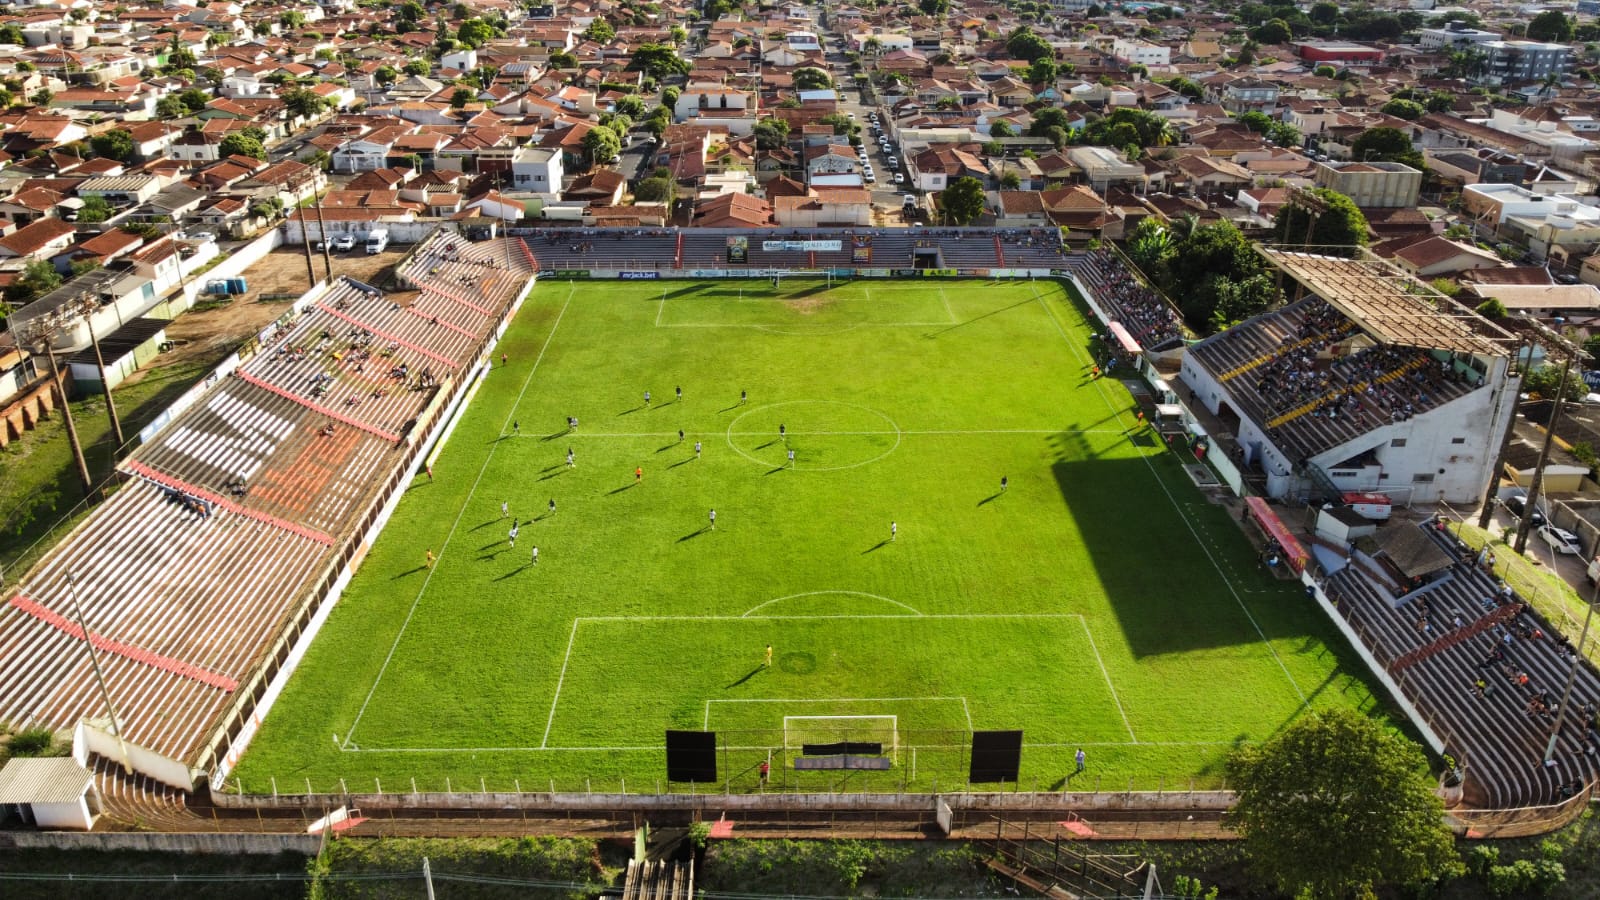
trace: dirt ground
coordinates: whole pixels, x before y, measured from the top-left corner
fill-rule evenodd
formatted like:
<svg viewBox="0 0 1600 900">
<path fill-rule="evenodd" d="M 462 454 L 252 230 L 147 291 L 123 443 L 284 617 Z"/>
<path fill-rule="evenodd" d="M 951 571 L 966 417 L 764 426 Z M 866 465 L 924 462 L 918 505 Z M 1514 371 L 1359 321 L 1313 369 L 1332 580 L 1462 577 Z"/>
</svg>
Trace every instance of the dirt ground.
<svg viewBox="0 0 1600 900">
<path fill-rule="evenodd" d="M 161 354 L 142 370 L 129 377 L 128 383 L 135 383 L 150 372 L 201 357 L 219 359 L 288 311 L 289 302 L 309 288 L 304 250 L 285 247 L 271 253 L 243 272 L 250 290 L 221 306 L 210 307 L 202 297 L 201 306 L 181 314 L 166 330 L 167 338 L 177 346 Z M 341 254 L 331 254 L 331 269 L 335 277 L 346 275 L 378 286 L 389 280 L 393 268 L 410 248 L 398 247 L 370 257 L 359 250 Z M 320 278 L 324 272 L 322 256 L 313 257 L 316 272 Z"/>
</svg>

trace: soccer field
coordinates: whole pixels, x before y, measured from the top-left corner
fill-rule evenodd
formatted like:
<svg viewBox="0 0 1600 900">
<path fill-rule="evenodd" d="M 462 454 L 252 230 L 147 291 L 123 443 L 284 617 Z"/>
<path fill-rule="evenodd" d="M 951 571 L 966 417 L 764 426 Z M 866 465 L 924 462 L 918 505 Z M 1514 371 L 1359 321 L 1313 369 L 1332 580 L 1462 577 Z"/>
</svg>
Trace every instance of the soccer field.
<svg viewBox="0 0 1600 900">
<path fill-rule="evenodd" d="M 774 750 L 773 782 L 800 789 L 950 788 L 963 781 L 971 730 L 1024 729 L 1021 788 L 1060 788 L 1080 746 L 1089 764 L 1072 789 L 1215 785 L 1231 747 L 1266 738 L 1309 707 L 1375 707 L 1358 663 L 1298 586 L 1270 580 L 1225 512 L 1192 487 L 1177 458 L 1134 418 L 1134 401 L 1118 380 L 1090 378 L 1090 324 L 1065 287 L 1050 282 L 860 281 L 786 282 L 541 282 L 501 344 L 510 362 L 491 371 L 432 469 L 413 484 L 236 771 L 245 791 L 355 789 L 472 789 L 651 790 L 664 775 L 665 729 L 718 731 L 723 775 L 735 790 L 756 786 L 755 766 Z M 785 765 L 786 717 L 894 716 L 896 764 L 889 772 L 794 772 Z"/>
</svg>

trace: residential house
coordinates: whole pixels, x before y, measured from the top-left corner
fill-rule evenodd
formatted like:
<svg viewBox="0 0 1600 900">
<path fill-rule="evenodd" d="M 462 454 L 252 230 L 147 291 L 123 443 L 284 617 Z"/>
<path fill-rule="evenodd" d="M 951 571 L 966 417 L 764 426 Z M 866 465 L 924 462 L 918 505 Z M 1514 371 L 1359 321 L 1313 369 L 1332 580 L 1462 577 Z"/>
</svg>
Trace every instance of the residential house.
<svg viewBox="0 0 1600 900">
<path fill-rule="evenodd" d="M 1416 207 L 1423 178 L 1420 171 L 1399 163 L 1387 162 L 1356 162 L 1348 163 L 1327 162 L 1316 164 L 1315 182 L 1318 187 L 1327 188 L 1347 196 L 1359 207 Z"/>
<path fill-rule="evenodd" d="M 54 257 L 71 244 L 75 231 L 74 225 L 52 217 L 44 217 L 30 223 L 10 234 L 0 238 L 0 258 L 21 258 L 26 259 Z"/>
<path fill-rule="evenodd" d="M 563 200 L 583 200 L 594 206 L 613 206 L 619 204 L 627 185 L 626 179 L 617 171 L 609 169 L 595 169 L 576 178 L 562 194 Z"/>
<path fill-rule="evenodd" d="M 699 202 L 695 210 L 694 221 L 695 226 L 727 228 L 733 227 L 752 228 L 766 228 L 776 224 L 773 207 L 766 201 L 749 194 L 727 193 Z"/>
<path fill-rule="evenodd" d="M 558 149 L 527 146 L 516 149 L 511 163 L 512 185 L 516 190 L 540 193 L 559 193 L 564 177 L 563 155 Z"/>
<path fill-rule="evenodd" d="M 779 227 L 814 227 L 837 226 L 866 227 L 873 223 L 870 191 L 854 189 L 830 189 L 816 192 L 813 196 L 783 196 L 772 198 L 772 207 L 776 223 Z"/>
</svg>

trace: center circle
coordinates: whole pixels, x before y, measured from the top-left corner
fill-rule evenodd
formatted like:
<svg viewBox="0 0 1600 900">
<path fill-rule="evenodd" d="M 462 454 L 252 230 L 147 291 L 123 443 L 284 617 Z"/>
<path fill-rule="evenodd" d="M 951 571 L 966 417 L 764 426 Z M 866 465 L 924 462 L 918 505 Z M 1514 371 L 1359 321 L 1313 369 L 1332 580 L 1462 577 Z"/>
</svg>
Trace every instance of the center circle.
<svg viewBox="0 0 1600 900">
<path fill-rule="evenodd" d="M 848 469 L 870 464 L 888 456 L 898 448 L 903 436 L 896 422 L 880 411 L 846 401 L 796 400 L 758 406 L 740 414 L 728 426 L 726 436 L 729 447 L 748 460 L 773 470 L 789 466 L 787 451 L 795 450 L 794 470 L 815 472 Z"/>
</svg>

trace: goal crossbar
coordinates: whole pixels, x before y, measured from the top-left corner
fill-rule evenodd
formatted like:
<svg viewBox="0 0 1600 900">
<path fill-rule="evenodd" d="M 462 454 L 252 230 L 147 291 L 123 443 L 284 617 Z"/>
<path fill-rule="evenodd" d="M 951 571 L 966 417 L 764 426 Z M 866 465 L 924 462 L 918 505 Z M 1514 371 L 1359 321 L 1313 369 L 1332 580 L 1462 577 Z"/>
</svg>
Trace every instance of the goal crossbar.
<svg viewBox="0 0 1600 900">
<path fill-rule="evenodd" d="M 898 762 L 898 720 L 896 715 L 801 715 L 783 717 L 785 751 L 798 752 L 808 745 L 851 743 L 873 743 L 882 745 L 884 755 Z"/>
</svg>

